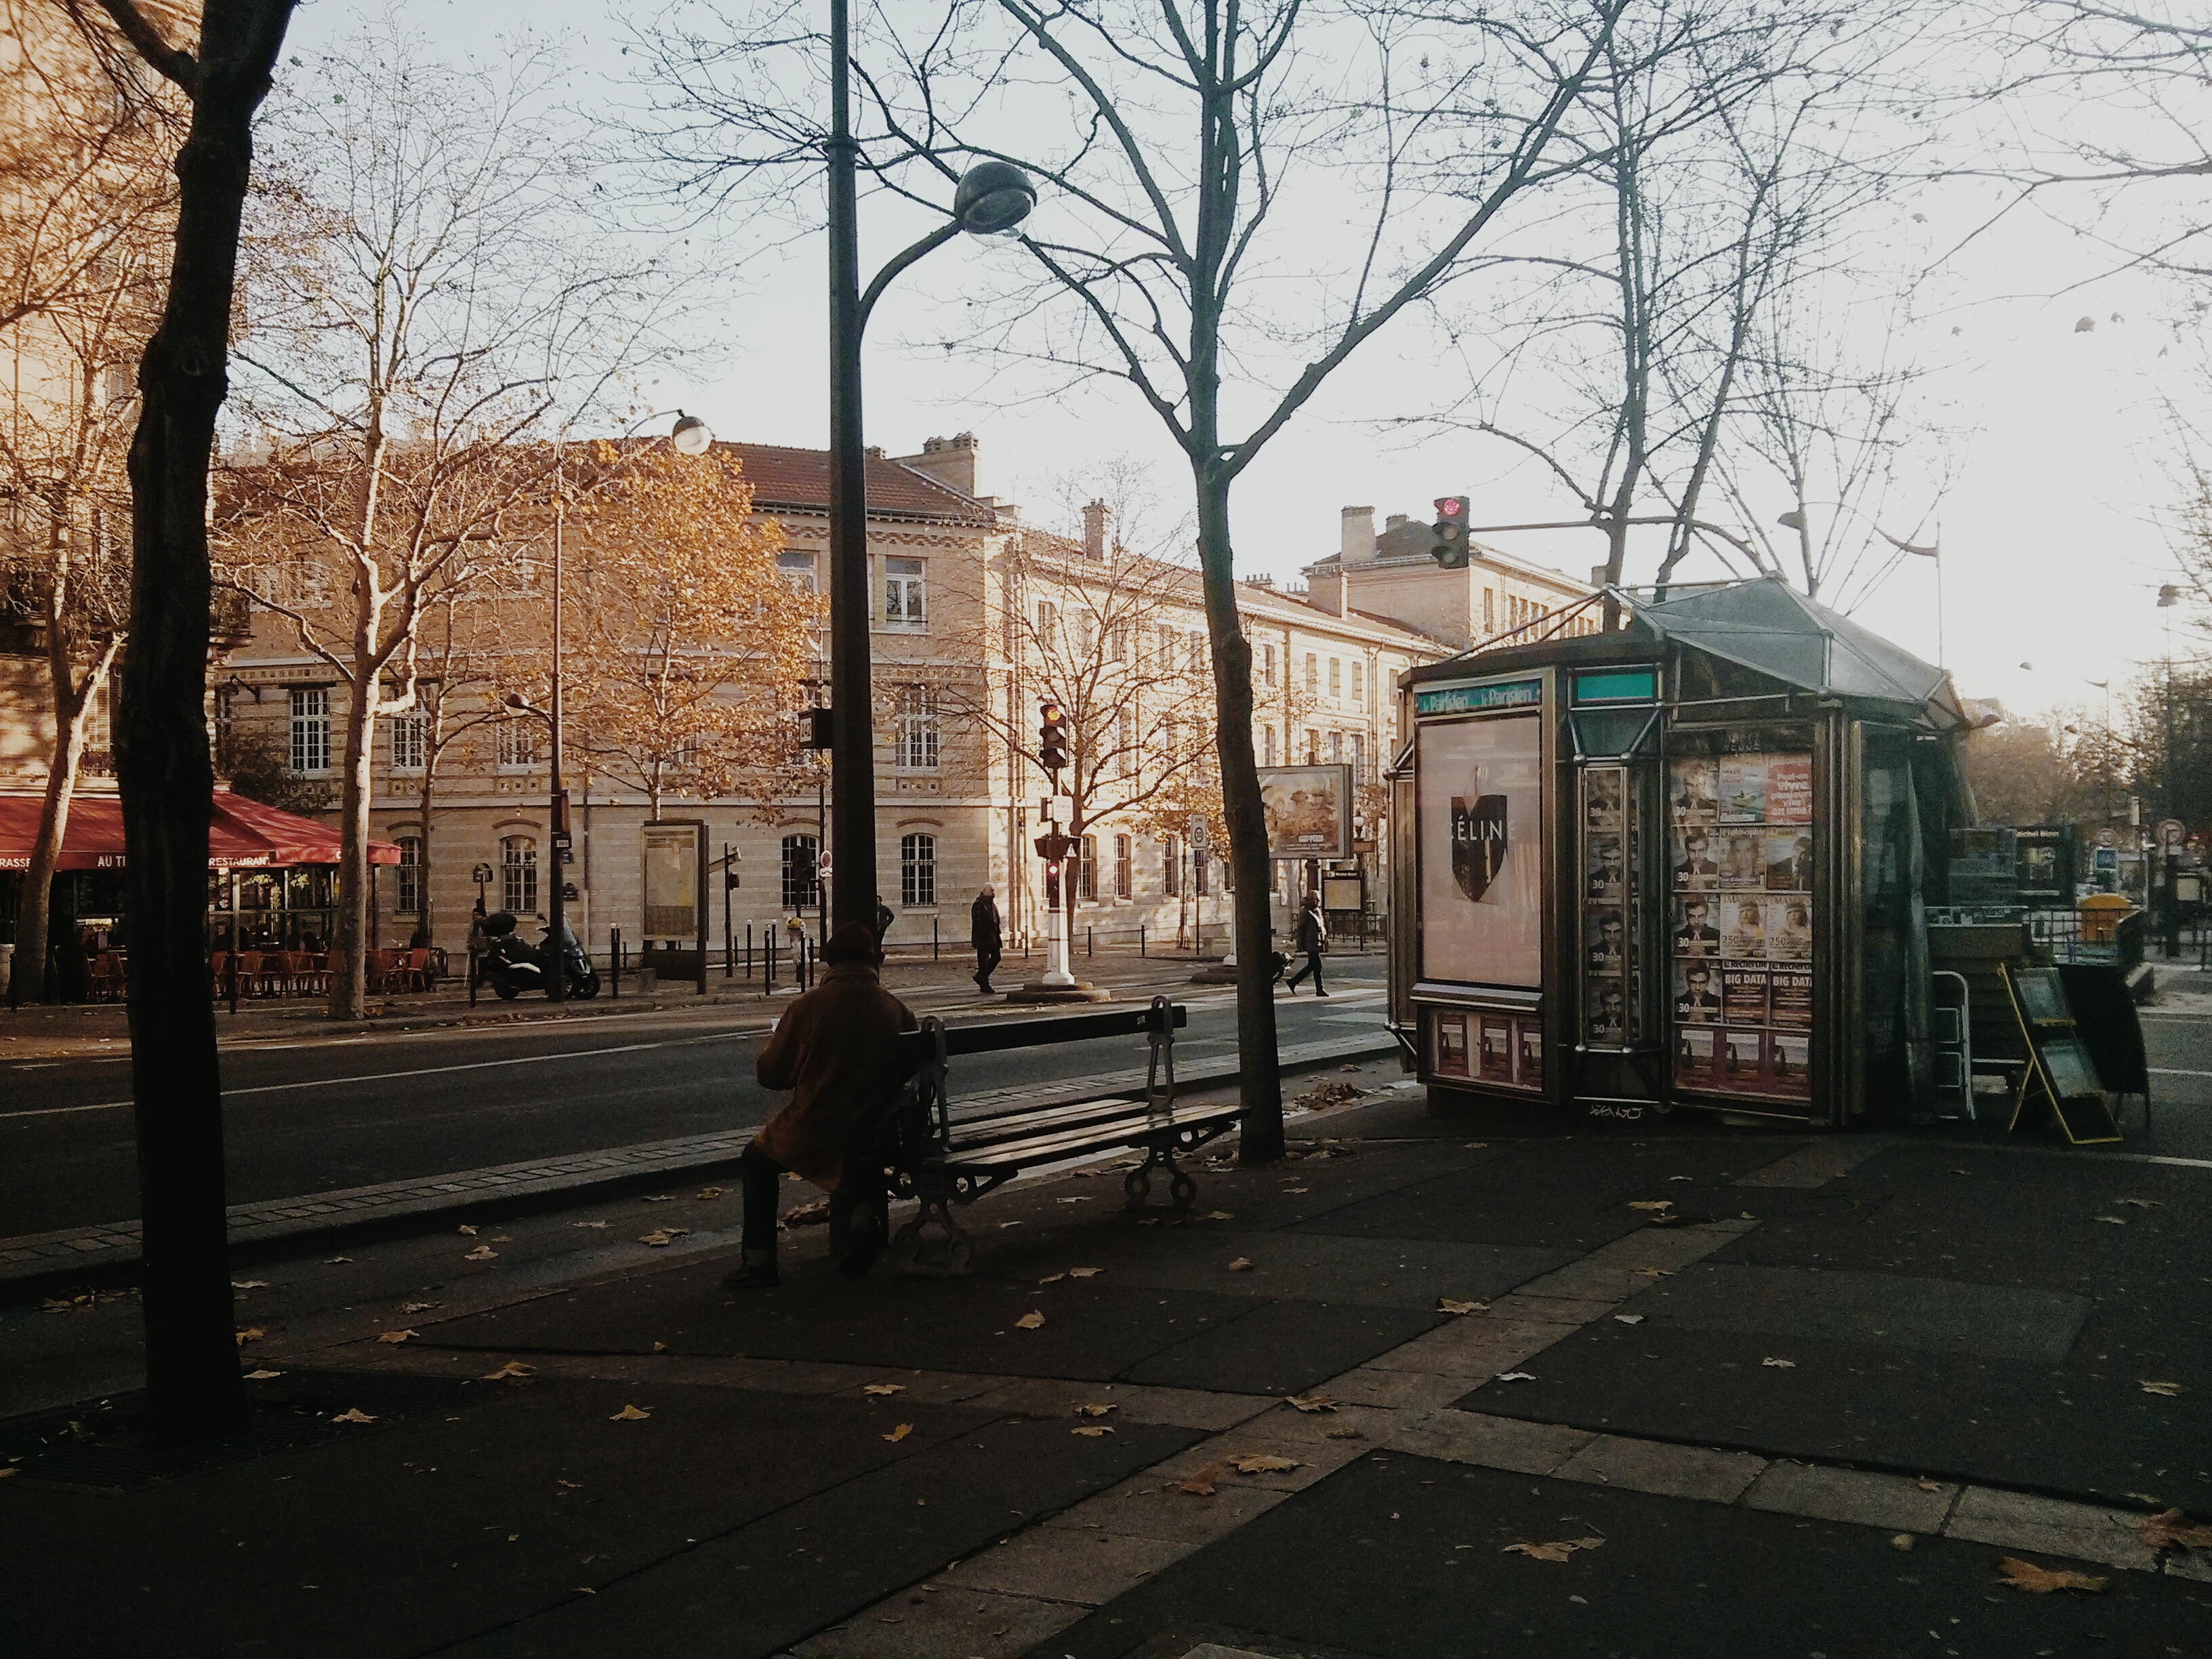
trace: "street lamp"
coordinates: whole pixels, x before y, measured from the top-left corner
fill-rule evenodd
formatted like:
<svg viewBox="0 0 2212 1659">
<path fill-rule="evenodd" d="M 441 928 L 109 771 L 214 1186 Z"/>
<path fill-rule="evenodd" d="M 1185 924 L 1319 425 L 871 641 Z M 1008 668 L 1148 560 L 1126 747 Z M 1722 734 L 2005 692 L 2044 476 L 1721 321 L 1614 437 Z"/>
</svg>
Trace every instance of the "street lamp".
<svg viewBox="0 0 2212 1659">
<path fill-rule="evenodd" d="M 861 293 L 857 240 L 858 148 L 850 126 L 849 0 L 830 0 L 832 118 L 829 149 L 830 413 L 829 515 L 830 600 L 832 926 L 873 921 L 876 890 L 873 731 L 865 451 L 863 447 L 860 344 L 869 313 L 890 282 L 919 259 L 964 230 L 982 237 L 1005 234 L 1023 221 L 1036 204 L 1036 186 L 1021 169 L 1001 161 L 980 161 L 961 178 L 947 222 L 895 257 Z"/>
</svg>

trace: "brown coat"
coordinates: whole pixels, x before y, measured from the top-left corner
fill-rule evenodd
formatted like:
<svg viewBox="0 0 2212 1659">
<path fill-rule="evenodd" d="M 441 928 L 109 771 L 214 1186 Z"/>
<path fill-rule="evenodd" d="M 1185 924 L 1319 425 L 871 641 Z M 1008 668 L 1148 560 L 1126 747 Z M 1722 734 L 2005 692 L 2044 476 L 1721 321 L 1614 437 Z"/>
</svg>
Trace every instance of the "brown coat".
<svg viewBox="0 0 2212 1659">
<path fill-rule="evenodd" d="M 888 1040 L 896 1034 L 919 1029 L 913 1012 L 883 988 L 872 965 L 848 961 L 828 968 L 818 984 L 789 1006 L 757 1060 L 757 1079 L 765 1089 L 794 1091 L 793 1101 L 774 1115 L 756 1139 L 769 1158 L 826 1190 L 835 1190 L 848 1150 L 857 1137 L 889 1114 L 908 1073 Z"/>
</svg>

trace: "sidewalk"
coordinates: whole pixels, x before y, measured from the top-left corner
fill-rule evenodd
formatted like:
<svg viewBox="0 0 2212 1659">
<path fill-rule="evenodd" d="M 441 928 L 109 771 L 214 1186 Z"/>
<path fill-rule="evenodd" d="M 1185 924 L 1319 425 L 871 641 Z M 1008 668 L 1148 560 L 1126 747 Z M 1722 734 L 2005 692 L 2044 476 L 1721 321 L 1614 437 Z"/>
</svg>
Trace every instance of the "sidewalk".
<svg viewBox="0 0 2212 1659">
<path fill-rule="evenodd" d="M 1256 1171 L 1209 1160 L 1194 1212 L 1124 1214 L 1110 1166 L 990 1194 L 965 1215 L 984 1245 L 973 1279 L 837 1279 L 815 1230 L 790 1235 L 782 1289 L 739 1297 L 719 1290 L 732 1236 L 501 1291 L 496 1266 L 438 1299 L 360 1305 L 255 1340 L 257 1429 L 240 1442 L 186 1457 L 139 1450 L 124 1397 L 0 1426 L 0 1543 L 25 1594 L 0 1601 L 0 1638 L 83 1653 L 540 1656 L 1139 1656 L 1529 1654 L 2196 1654 L 2212 1620 L 2212 1554 L 2144 1522 L 2169 1508 L 2212 1516 L 2212 1294 L 2200 1266 L 2212 1170 L 2057 1155 L 1997 1138 L 1819 1137 L 1667 1122 L 1510 1139 L 1388 1090 L 1349 1109 L 1298 1120 L 1291 1159 Z M 2023 1594 L 2005 1561 L 2083 1575 L 2098 1588 Z"/>
</svg>

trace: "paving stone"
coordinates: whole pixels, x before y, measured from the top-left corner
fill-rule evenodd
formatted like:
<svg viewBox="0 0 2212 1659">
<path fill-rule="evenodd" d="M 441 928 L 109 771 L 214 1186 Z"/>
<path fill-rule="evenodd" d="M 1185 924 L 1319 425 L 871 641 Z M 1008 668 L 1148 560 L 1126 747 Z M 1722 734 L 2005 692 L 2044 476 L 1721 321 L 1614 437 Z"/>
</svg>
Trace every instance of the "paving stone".
<svg viewBox="0 0 2212 1659">
<path fill-rule="evenodd" d="M 1388 1408 L 1425 1410 L 1440 1408 L 1468 1393 L 1467 1379 L 1423 1370 L 1392 1370 L 1370 1364 L 1330 1380 L 1327 1390 L 1342 1402 Z"/>
<path fill-rule="evenodd" d="M 1916 1480 L 1904 1476 L 1809 1466 L 1784 1460 L 1771 1463 L 1740 1500 L 1745 1507 L 1923 1534 L 1938 1534 L 1960 1488 L 1940 1483 L 1934 1492 L 1923 1489 Z"/>
<path fill-rule="evenodd" d="M 2169 1575 L 2212 1584 L 2212 1553 L 2197 1551 L 2169 1554 L 2164 1561 L 2164 1571 Z"/>
<path fill-rule="evenodd" d="M 1291 1497 L 1287 1491 L 1243 1484 L 1221 1484 L 1210 1498 L 1180 1492 L 1149 1470 L 1052 1518 L 1047 1525 L 1077 1533 L 1108 1532 L 1170 1542 L 1203 1545 L 1224 1535 Z"/>
<path fill-rule="evenodd" d="M 1492 1316 L 1515 1320 L 1540 1322 L 1555 1325 L 1578 1326 L 1611 1312 L 1620 1304 L 1617 1298 L 1589 1298 L 1532 1294 L 1524 1290 L 1498 1299 L 1492 1305 Z"/>
<path fill-rule="evenodd" d="M 1544 1322 L 1470 1316 L 1376 1357 L 1368 1364 L 1375 1370 L 1415 1371 L 1480 1382 L 1514 1368 L 1580 1328 Z"/>
<path fill-rule="evenodd" d="M 1735 1181 L 1736 1187 L 1815 1189 L 1898 1143 L 1896 1138 L 1866 1135 L 1838 1135 L 1813 1143 Z"/>
<path fill-rule="evenodd" d="M 1054 1378 L 1001 1378 L 999 1385 L 977 1394 L 969 1402 L 978 1408 L 1000 1413 L 1046 1419 L 1064 1417 L 1074 1421 L 1078 1403 L 1117 1403 L 1128 1391 L 1108 1383 Z"/>
<path fill-rule="evenodd" d="M 1116 1415 L 1127 1421 L 1165 1424 L 1218 1432 L 1247 1420 L 1269 1409 L 1276 1401 L 1270 1396 L 1215 1392 L 1158 1386 L 1120 1387 L 1113 1397 L 1122 1401 Z"/>
<path fill-rule="evenodd" d="M 1083 1608 L 1069 1603 L 1001 1595 L 950 1585 L 937 1581 L 927 1592 L 919 1589 L 892 1596 L 789 1650 L 796 1659 L 986 1659 L 1018 1655 L 1081 1618 Z"/>
<path fill-rule="evenodd" d="M 1586 1431 L 1446 1409 L 1420 1417 L 1404 1426 L 1388 1443 L 1386 1449 L 1534 1475 L 1547 1475 L 1560 1467 L 1596 1437 Z"/>
<path fill-rule="evenodd" d="M 939 1575 L 944 1584 L 1097 1607 L 1134 1587 L 1147 1577 L 1188 1554 L 1198 1546 L 1105 1532 L 1075 1534 L 1059 1528 L 1041 1527 L 1017 1536 Z"/>
<path fill-rule="evenodd" d="M 1600 1434 L 1553 1472 L 1557 1478 L 1668 1496 L 1720 1503 L 1734 1503 L 1765 1468 L 1765 1460 L 1752 1455 Z"/>
<path fill-rule="evenodd" d="M 1979 1487 L 1968 1487 L 1943 1530 L 1948 1536 L 2135 1570 L 2158 1571 L 2157 1555 L 2135 1534 L 2140 1516 L 2094 1505 Z"/>
<path fill-rule="evenodd" d="M 1266 1431 L 1255 1425 L 1200 1443 L 1145 1472 L 1136 1479 L 1155 1478 L 1162 1486 L 1178 1481 L 1200 1470 L 1213 1468 L 1216 1486 L 1254 1486 L 1282 1492 L 1299 1492 L 1376 1448 L 1367 1441 L 1299 1440 Z M 1230 1467 L 1236 1457 L 1253 1454 L 1272 1454 L 1296 1458 L 1299 1466 L 1292 1469 L 1242 1473 Z"/>
</svg>

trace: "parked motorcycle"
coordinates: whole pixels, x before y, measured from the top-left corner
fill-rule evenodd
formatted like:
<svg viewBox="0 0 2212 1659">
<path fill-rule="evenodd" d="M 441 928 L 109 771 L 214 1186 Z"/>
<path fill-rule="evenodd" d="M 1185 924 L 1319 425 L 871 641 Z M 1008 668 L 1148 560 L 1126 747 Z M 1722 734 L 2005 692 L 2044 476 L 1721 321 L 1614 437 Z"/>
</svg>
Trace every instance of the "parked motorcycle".
<svg viewBox="0 0 2212 1659">
<path fill-rule="evenodd" d="M 481 929 L 489 942 L 479 960 L 481 977 L 502 1000 L 511 1000 L 526 992 L 540 991 L 550 994 L 554 958 L 552 929 L 548 926 L 539 944 L 533 947 L 516 933 L 516 917 L 504 910 L 484 918 Z M 596 996 L 601 983 L 574 933 L 563 926 L 567 995 L 576 1000 Z"/>
</svg>

